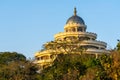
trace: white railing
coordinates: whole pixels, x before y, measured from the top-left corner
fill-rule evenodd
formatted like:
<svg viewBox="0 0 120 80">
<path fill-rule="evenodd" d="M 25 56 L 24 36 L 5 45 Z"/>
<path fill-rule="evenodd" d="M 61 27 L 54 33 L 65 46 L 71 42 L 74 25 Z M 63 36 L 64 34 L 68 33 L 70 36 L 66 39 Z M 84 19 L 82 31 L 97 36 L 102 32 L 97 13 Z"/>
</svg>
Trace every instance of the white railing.
<svg viewBox="0 0 120 80">
<path fill-rule="evenodd" d="M 85 40 L 80 43 L 88 43 L 97 44 L 105 46 L 108 44 L 102 41 L 92 40 Z"/>
<path fill-rule="evenodd" d="M 103 50 L 97 49 L 87 49 L 86 52 L 90 52 L 97 53 L 111 53 L 107 50 Z"/>
<path fill-rule="evenodd" d="M 39 63 L 46 63 L 53 62 L 53 59 L 44 59 L 46 60 L 42 59 L 44 60 L 37 60 L 34 62 Z"/>
<path fill-rule="evenodd" d="M 69 35 L 88 35 L 92 36 L 97 37 L 97 34 L 96 33 L 88 32 L 59 32 L 58 34 L 54 35 L 55 38 L 60 36 Z"/>
<path fill-rule="evenodd" d="M 52 55 L 49 53 L 53 53 L 57 51 L 53 50 L 49 49 L 50 50 L 46 50 L 35 53 L 35 55 L 36 57 L 44 55 Z"/>
</svg>

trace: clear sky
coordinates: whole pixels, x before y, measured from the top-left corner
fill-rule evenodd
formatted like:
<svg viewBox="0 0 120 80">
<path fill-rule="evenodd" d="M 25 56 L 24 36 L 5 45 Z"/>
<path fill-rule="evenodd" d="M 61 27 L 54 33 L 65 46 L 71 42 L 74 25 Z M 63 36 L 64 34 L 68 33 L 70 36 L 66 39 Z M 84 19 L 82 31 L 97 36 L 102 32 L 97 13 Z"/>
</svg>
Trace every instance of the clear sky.
<svg viewBox="0 0 120 80">
<path fill-rule="evenodd" d="M 120 39 L 120 0 L 0 0 L 0 52 L 8 51 L 13 52 L 13 51 L 18 52 L 23 54 L 27 57 L 29 58 L 29 57 L 33 58 L 35 52 L 39 51 L 44 43 L 49 41 L 54 40 L 54 34 L 59 33 L 57 32 L 62 32 L 67 19 L 73 15 L 73 10 L 76 5 L 77 10 L 77 14 L 83 18 L 87 26 L 87 31 L 97 33 L 98 37 L 97 40 L 105 41 L 108 45 L 108 49 L 114 48 L 115 47 L 117 43 L 117 39 Z"/>
</svg>

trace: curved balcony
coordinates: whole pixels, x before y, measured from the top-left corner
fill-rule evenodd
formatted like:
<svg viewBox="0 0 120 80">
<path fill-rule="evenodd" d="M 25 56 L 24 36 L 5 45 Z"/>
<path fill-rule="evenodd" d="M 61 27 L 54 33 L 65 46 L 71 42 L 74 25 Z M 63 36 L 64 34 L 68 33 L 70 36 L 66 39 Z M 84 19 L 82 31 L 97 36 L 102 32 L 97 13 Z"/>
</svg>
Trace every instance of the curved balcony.
<svg viewBox="0 0 120 80">
<path fill-rule="evenodd" d="M 103 41 L 91 40 L 85 40 L 81 42 L 80 41 L 80 45 L 92 45 L 103 48 L 106 48 L 107 43 L 103 42 Z"/>
<path fill-rule="evenodd" d="M 59 33 L 54 35 L 54 37 L 55 39 L 67 36 L 87 36 L 92 37 L 96 39 L 97 35 L 96 33 L 88 32 L 61 32 Z"/>
<path fill-rule="evenodd" d="M 40 52 L 35 53 L 35 57 L 47 55 L 45 56 L 50 55 L 51 55 L 51 53 L 57 52 L 54 50 L 45 50 Z"/>
<path fill-rule="evenodd" d="M 86 53 L 91 54 L 96 54 L 107 53 L 111 53 L 107 50 L 103 50 L 97 49 L 88 49 L 87 48 Z"/>
<path fill-rule="evenodd" d="M 49 64 L 53 62 L 55 60 L 51 59 L 46 59 L 48 60 L 35 60 L 34 63 L 42 66 L 43 65 Z"/>
</svg>

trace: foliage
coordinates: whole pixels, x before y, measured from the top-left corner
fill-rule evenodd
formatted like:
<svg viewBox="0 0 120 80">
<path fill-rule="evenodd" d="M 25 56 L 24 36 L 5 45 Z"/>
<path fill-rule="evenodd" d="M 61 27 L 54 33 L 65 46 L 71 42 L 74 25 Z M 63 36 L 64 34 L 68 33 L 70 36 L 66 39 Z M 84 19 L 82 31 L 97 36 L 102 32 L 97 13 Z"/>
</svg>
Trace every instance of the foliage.
<svg viewBox="0 0 120 80">
<path fill-rule="evenodd" d="M 58 55 L 56 59 L 54 61 L 52 65 L 46 68 L 39 73 L 36 72 L 40 70 L 39 69 L 38 66 L 34 64 L 31 60 L 26 60 L 26 58 L 24 55 L 14 52 L 13 53 L 9 52 L 1 52 L 0 55 L 0 80 L 120 80 L 120 53 L 118 43 L 117 48 L 117 50 L 113 50 L 108 54 L 103 54 L 98 56 L 98 58 L 94 57 L 96 56 L 91 54 L 86 54 L 83 52 L 82 51 L 84 49 L 81 49 L 81 52 L 83 54 L 69 54 L 75 49 L 72 49 L 72 45 L 71 48 L 71 50 L 66 54 L 62 53 Z M 53 47 L 53 48 L 57 46 L 58 49 L 58 45 L 56 42 L 56 46 L 52 46 L 51 43 L 55 43 L 53 42 L 49 43 L 51 44 L 46 44 L 48 45 Z M 59 45 L 65 45 L 65 43 L 59 43 Z M 44 46 L 48 49 L 52 47 Z M 66 46 L 62 47 L 64 48 Z M 69 44 L 68 46 L 70 46 Z"/>
<path fill-rule="evenodd" d="M 79 54 L 83 53 L 86 49 L 82 47 L 79 45 L 81 43 L 77 41 L 52 41 L 50 42 L 49 42 L 43 45 L 45 51 L 46 50 L 52 50 L 56 51 L 56 53 L 60 52 L 61 53 L 72 54 L 70 53 L 79 52 L 76 54 L 80 53 Z M 76 45 L 73 45 L 74 44 Z"/>
<path fill-rule="evenodd" d="M 80 80 L 86 73 L 88 66 L 89 68 L 88 64 L 93 63 L 91 62 L 95 60 L 92 60 L 90 61 L 90 57 L 91 59 L 93 59 L 91 58 L 96 59 L 91 56 L 89 56 L 89 58 L 85 57 L 87 55 L 83 55 L 75 54 L 77 55 L 73 54 L 75 55 L 71 54 L 61 54 L 59 55 L 58 56 L 54 62 L 52 66 L 49 67 L 44 70 L 43 71 L 41 74 L 42 80 Z M 91 67 L 95 65 L 90 65 Z"/>
<path fill-rule="evenodd" d="M 39 80 L 38 76 L 39 74 L 37 72 L 38 69 L 36 65 L 35 64 L 34 65 L 32 61 L 28 60 L 25 59 L 27 58 L 23 55 L 15 52 L 1 52 L 0 55 L 0 80 Z"/>
<path fill-rule="evenodd" d="M 120 78 L 120 53 L 116 51 L 113 51 L 109 54 L 103 54 L 99 56 L 100 57 L 96 59 L 94 55 L 83 54 L 79 55 L 78 53 L 78 55 L 72 54 L 62 54 L 58 55 L 58 56 L 54 62 L 53 65 L 45 69 L 40 73 L 41 77 L 41 80 L 119 80 Z"/>
<path fill-rule="evenodd" d="M 110 54 L 104 54 L 104 53 L 98 56 L 98 58 L 94 57 L 96 56 L 91 54 L 87 54 L 83 51 L 86 50 L 78 45 L 71 45 L 79 42 L 73 41 L 55 41 L 51 41 L 44 45 L 44 49 L 48 49 L 56 50 L 56 53 L 58 49 L 61 52 L 57 57 L 55 61 L 54 60 L 53 65 L 46 68 L 40 73 L 40 79 L 43 80 L 119 80 L 120 78 L 120 43 L 118 43 L 117 48 L 117 50 L 111 50 Z M 72 54 L 76 52 L 79 52 L 79 54 Z"/>
<path fill-rule="evenodd" d="M 0 52 L 0 64 L 9 64 L 10 62 L 17 61 L 25 61 L 26 59 L 27 58 L 23 55 L 16 52 Z"/>
<path fill-rule="evenodd" d="M 119 51 L 120 53 L 120 41 L 118 41 L 118 43 L 116 47 L 117 47 L 117 51 Z"/>
</svg>

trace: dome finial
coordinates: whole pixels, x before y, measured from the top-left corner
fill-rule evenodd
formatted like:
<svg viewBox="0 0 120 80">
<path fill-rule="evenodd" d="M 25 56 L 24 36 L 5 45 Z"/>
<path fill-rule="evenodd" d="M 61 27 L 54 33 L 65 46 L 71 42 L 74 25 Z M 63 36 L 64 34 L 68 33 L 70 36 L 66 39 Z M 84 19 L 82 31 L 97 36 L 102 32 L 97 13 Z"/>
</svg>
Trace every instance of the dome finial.
<svg viewBox="0 0 120 80">
<path fill-rule="evenodd" d="M 74 11 L 74 15 L 75 17 L 77 13 L 76 8 L 75 6 Z"/>
</svg>

